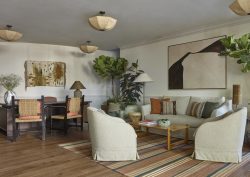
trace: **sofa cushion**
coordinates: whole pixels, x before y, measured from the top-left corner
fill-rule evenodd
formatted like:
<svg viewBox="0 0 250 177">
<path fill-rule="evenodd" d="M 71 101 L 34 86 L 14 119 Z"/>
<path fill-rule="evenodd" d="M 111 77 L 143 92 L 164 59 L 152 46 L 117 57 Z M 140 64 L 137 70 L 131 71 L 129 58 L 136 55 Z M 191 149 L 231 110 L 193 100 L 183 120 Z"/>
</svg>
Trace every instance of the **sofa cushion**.
<svg viewBox="0 0 250 177">
<path fill-rule="evenodd" d="M 214 102 L 219 102 L 217 103 L 221 104 L 225 102 L 225 97 L 191 97 L 187 108 L 186 114 L 189 114 L 190 112 L 191 107 L 193 102 L 207 102 L 205 101 Z"/>
<path fill-rule="evenodd" d="M 216 109 L 220 104 L 217 102 L 206 102 L 203 109 L 202 114 L 202 118 L 207 118 L 211 117 L 211 115 L 214 109 Z"/>
<path fill-rule="evenodd" d="M 167 115 L 172 114 L 170 115 L 175 114 L 174 107 L 174 102 L 173 101 L 169 101 L 163 100 L 162 103 L 162 113 L 160 114 Z"/>
<path fill-rule="evenodd" d="M 188 115 L 199 118 L 201 118 L 204 106 L 206 102 L 193 102 L 191 107 L 190 112 Z"/>
<path fill-rule="evenodd" d="M 151 98 L 150 97 L 151 107 L 151 114 L 161 114 L 161 99 Z"/>
<path fill-rule="evenodd" d="M 176 101 L 176 114 L 179 115 L 177 114 L 181 115 L 185 115 L 189 104 L 190 98 L 190 96 L 178 96 L 174 97 L 174 96 L 172 97 L 171 95 L 170 100 L 172 101 Z"/>
<path fill-rule="evenodd" d="M 227 100 L 216 109 L 214 110 L 213 111 L 211 115 L 211 117 L 217 117 L 222 115 L 233 110 L 232 107 L 232 100 Z"/>
<path fill-rule="evenodd" d="M 154 120 L 165 119 L 169 119 L 171 124 L 186 124 L 190 125 L 191 128 L 196 128 L 200 126 L 204 120 L 205 119 L 199 119 L 191 116 L 185 115 L 163 115 L 155 114 L 151 114 L 149 115 L 145 115 L 145 119 L 148 120 Z"/>
</svg>

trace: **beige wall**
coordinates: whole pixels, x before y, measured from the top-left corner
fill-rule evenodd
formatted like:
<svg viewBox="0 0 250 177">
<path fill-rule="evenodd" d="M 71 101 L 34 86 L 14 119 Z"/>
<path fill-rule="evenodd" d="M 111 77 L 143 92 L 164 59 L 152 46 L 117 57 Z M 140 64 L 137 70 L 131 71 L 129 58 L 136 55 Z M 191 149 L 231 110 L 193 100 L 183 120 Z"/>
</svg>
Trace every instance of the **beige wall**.
<svg viewBox="0 0 250 177">
<path fill-rule="evenodd" d="M 240 71 L 240 65 L 236 64 L 235 60 L 231 58 L 228 58 L 227 65 L 227 89 L 216 89 L 194 90 L 176 90 L 172 91 L 168 90 L 168 46 L 193 41 L 215 37 L 223 35 L 230 35 L 235 34 L 236 36 L 244 34 L 249 32 L 250 27 L 250 23 L 245 24 L 230 26 L 225 27 L 206 31 L 188 35 L 175 38 L 167 39 L 155 42 L 151 42 L 147 44 L 121 49 L 120 53 L 121 57 L 124 57 L 132 61 L 139 60 L 139 65 L 141 69 L 142 69 L 150 75 L 154 81 L 150 83 L 146 83 L 145 94 L 148 99 L 151 96 L 175 95 L 208 96 L 222 96 L 231 97 L 232 91 L 231 89 L 233 84 L 240 84 L 242 87 L 242 94 L 244 105 L 250 98 L 250 73 L 245 74 Z"/>
<path fill-rule="evenodd" d="M 52 45 L 41 44 L 23 43 L 14 43 L 0 42 L 0 74 L 8 74 L 13 73 L 19 75 L 23 78 L 23 81 L 19 87 L 14 90 L 19 98 L 38 97 L 42 95 L 52 96 L 56 96 L 59 100 L 63 100 L 68 93 L 71 97 L 73 94 L 73 90 L 69 90 L 69 89 L 75 80 L 79 80 L 83 83 L 86 88 L 85 90 L 82 90 L 84 95 L 86 96 L 86 100 L 90 100 L 93 101 L 92 105 L 99 107 L 102 102 L 107 99 L 107 95 L 112 95 L 108 92 L 110 92 L 110 84 L 105 81 L 101 80 L 100 77 L 95 74 L 92 68 L 92 62 L 95 58 L 102 54 L 111 56 L 115 56 L 116 53 L 108 51 L 102 51 L 100 50 L 92 54 L 85 54 L 80 51 L 79 48 L 75 47 Z M 65 89 L 62 87 L 28 87 L 25 91 L 24 72 L 24 64 L 25 60 L 52 61 L 60 61 L 66 63 L 66 85 Z M 3 96 L 6 90 L 2 87 L 0 87 L 0 102 L 3 102 Z"/>
</svg>

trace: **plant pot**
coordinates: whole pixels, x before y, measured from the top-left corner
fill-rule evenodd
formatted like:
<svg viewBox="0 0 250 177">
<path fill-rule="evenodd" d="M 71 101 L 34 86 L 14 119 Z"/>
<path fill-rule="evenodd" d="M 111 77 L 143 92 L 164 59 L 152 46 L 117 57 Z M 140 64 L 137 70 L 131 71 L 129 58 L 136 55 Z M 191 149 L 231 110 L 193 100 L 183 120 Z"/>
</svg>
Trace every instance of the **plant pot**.
<svg viewBox="0 0 250 177">
<path fill-rule="evenodd" d="M 125 116 L 128 117 L 128 114 L 134 112 L 139 112 L 139 106 L 137 105 L 127 105 L 125 109 Z"/>
<path fill-rule="evenodd" d="M 5 92 L 4 96 L 4 100 L 7 105 L 10 105 L 11 104 L 12 96 L 16 97 L 16 95 L 14 91 L 8 91 L 6 92 Z"/>
<path fill-rule="evenodd" d="M 108 106 L 108 110 L 109 114 L 111 112 L 119 112 L 120 110 L 120 103 L 116 103 L 110 102 Z"/>
<path fill-rule="evenodd" d="M 123 119 L 125 116 L 125 111 L 124 110 L 120 110 L 119 113 L 119 117 Z"/>
<path fill-rule="evenodd" d="M 138 129 L 139 127 L 139 123 L 141 119 L 141 113 L 139 112 L 130 112 L 128 115 L 131 121 L 134 128 Z"/>
</svg>

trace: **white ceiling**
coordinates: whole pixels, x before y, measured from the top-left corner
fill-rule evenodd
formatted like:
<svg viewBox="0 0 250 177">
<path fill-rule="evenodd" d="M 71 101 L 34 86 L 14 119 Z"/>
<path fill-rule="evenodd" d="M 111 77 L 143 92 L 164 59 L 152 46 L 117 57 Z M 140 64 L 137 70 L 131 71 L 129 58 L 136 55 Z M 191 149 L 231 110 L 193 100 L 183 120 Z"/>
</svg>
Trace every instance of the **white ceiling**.
<svg viewBox="0 0 250 177">
<path fill-rule="evenodd" d="M 22 32 L 24 35 L 21 41 L 26 42 L 77 46 L 85 41 L 90 40 L 101 49 L 110 50 L 122 47 L 154 40 L 166 37 L 201 29 L 205 29 L 209 27 L 236 22 L 237 21 L 248 20 L 250 17 L 240 17 L 231 12 L 228 6 L 235 0 L 0 0 L 0 26 L 2 27 L 8 24 L 13 25 L 16 30 Z M 113 30 L 105 32 L 96 31 L 89 26 L 88 21 L 88 17 L 96 15 L 100 10 L 104 10 L 109 15 L 118 19 L 117 25 Z"/>
</svg>

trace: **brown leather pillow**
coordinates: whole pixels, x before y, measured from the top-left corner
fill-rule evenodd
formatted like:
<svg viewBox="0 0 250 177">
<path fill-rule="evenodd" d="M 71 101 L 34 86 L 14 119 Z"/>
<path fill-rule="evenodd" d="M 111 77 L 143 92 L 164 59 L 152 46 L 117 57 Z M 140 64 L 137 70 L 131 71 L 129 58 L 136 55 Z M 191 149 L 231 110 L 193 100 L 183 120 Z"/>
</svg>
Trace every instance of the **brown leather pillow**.
<svg viewBox="0 0 250 177">
<path fill-rule="evenodd" d="M 161 114 L 162 112 L 162 101 L 167 101 L 171 100 L 168 98 L 160 99 L 154 98 L 150 98 L 151 104 L 151 114 Z"/>
<path fill-rule="evenodd" d="M 151 107 L 151 114 L 161 114 L 161 99 L 151 98 L 150 97 Z"/>
</svg>

